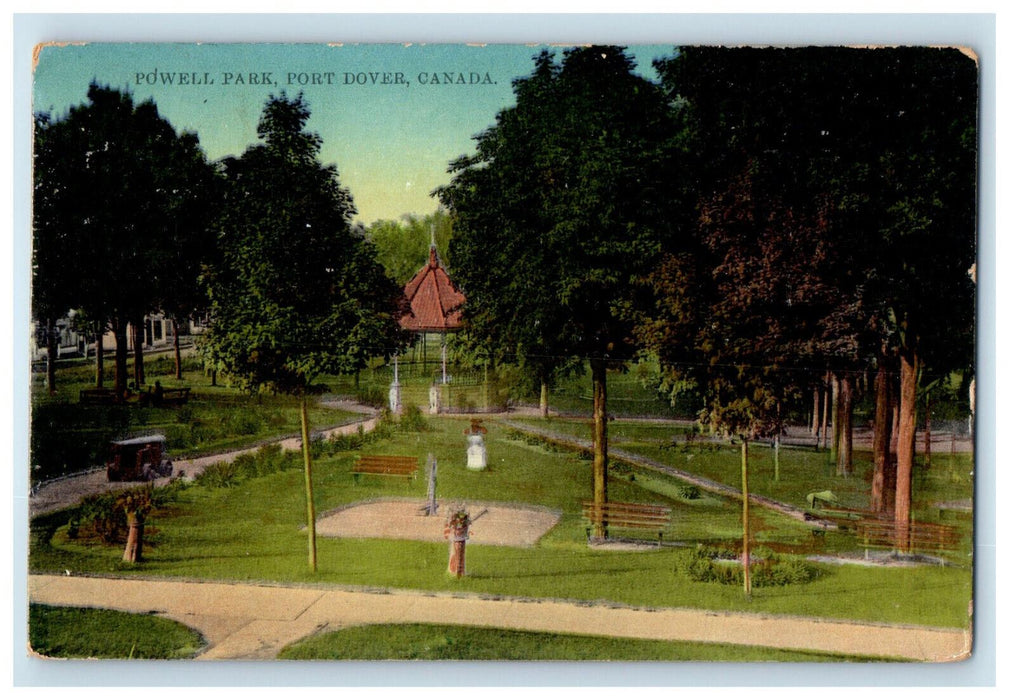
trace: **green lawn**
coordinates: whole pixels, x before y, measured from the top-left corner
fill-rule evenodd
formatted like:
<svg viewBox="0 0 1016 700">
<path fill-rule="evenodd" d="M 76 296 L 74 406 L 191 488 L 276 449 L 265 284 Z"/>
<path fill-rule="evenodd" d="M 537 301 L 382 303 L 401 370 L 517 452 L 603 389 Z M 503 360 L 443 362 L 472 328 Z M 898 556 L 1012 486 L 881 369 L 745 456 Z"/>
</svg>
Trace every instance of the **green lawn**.
<svg viewBox="0 0 1016 700">
<path fill-rule="evenodd" d="M 307 571 L 303 474 L 296 469 L 242 482 L 232 488 L 186 487 L 168 507 L 153 513 L 146 528 L 145 563 L 131 568 L 120 563 L 122 548 L 67 537 L 67 512 L 34 520 L 29 563 L 33 571 L 111 572 L 134 575 L 261 581 L 309 582 L 617 602 L 640 606 L 669 606 L 738 610 L 957 627 L 966 626 L 972 581 L 969 567 L 879 568 L 821 565 L 823 576 L 811 583 L 780 588 L 759 588 L 748 603 L 736 586 L 692 582 L 683 571 L 689 552 L 677 546 L 642 552 L 596 550 L 587 547 L 580 503 L 590 495 L 590 463 L 571 453 L 561 453 L 514 439 L 496 421 L 488 421 L 488 472 L 465 470 L 464 435 L 468 420 L 431 419 L 425 432 L 399 433 L 363 448 L 362 452 L 438 457 L 438 494 L 440 498 L 505 501 L 541 505 L 562 511 L 561 522 L 534 548 L 515 548 L 469 545 L 469 576 L 458 581 L 446 577 L 446 544 L 391 540 L 318 538 L 319 570 L 315 576 Z M 683 500 L 645 490 L 640 482 L 624 475 L 611 481 L 611 499 L 668 503 L 676 512 L 669 540 L 736 538 L 739 528 L 738 504 L 718 499 Z M 357 487 L 349 473 L 355 454 L 346 451 L 315 463 L 315 506 L 319 514 L 352 502 L 386 496 L 425 498 L 426 480 L 367 479 Z M 772 537 L 810 537 L 810 533 L 795 521 L 756 509 L 756 528 Z"/>
<path fill-rule="evenodd" d="M 40 655 L 61 658 L 133 659 L 186 659 L 194 657 L 205 644 L 200 634 L 181 624 L 152 615 L 131 614 L 116 611 L 86 608 L 56 607 L 32 604 L 29 610 L 29 641 L 32 649 Z"/>
<path fill-rule="evenodd" d="M 284 648 L 278 658 L 296 660 L 503 660 L 638 661 L 717 661 L 740 662 L 780 661 L 798 662 L 869 661 L 874 660 L 825 654 L 722 644 L 659 641 L 541 633 L 477 627 L 407 624 L 403 625 L 368 625 L 314 635 Z"/>
</svg>

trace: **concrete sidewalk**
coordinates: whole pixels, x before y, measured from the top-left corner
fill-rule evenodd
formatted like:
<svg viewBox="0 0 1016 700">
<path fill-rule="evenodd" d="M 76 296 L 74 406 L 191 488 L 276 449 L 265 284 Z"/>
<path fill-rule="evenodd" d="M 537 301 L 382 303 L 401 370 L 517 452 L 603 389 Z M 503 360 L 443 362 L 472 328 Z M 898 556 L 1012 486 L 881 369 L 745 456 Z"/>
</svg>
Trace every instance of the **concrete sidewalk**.
<svg viewBox="0 0 1016 700">
<path fill-rule="evenodd" d="M 970 655 L 970 631 L 682 609 L 642 609 L 574 603 L 565 601 L 482 597 L 478 595 L 397 591 L 378 592 L 339 588 L 34 575 L 27 581 L 31 602 L 54 605 L 108 608 L 139 613 L 154 612 L 200 631 L 209 643 L 198 659 L 274 659 L 283 646 L 320 630 L 381 623 L 422 623 L 470 625 L 534 631 L 649 639 L 723 643 L 935 662 L 961 660 Z"/>
</svg>

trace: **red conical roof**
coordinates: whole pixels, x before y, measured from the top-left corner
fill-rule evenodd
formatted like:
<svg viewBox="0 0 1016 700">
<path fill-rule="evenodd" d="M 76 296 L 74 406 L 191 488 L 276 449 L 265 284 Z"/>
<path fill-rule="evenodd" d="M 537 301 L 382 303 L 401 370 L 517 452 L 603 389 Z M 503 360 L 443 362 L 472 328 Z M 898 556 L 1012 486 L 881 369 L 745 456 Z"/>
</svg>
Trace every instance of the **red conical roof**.
<svg viewBox="0 0 1016 700">
<path fill-rule="evenodd" d="M 465 301 L 464 295 L 457 289 L 438 259 L 436 247 L 431 245 L 428 264 L 421 268 L 405 287 L 404 293 L 410 304 L 410 311 L 400 319 L 400 325 L 407 330 L 422 332 L 445 332 L 457 330 L 462 324 L 460 308 Z"/>
</svg>

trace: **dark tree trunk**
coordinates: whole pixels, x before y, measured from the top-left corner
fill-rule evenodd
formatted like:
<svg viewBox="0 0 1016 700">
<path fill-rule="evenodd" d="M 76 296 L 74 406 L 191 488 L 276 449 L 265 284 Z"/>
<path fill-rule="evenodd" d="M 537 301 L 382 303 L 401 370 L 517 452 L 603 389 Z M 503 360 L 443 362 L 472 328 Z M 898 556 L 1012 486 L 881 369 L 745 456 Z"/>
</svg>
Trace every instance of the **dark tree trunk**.
<svg viewBox="0 0 1016 700">
<path fill-rule="evenodd" d="M 853 472 L 852 440 L 853 436 L 852 425 L 853 403 L 853 377 L 847 375 L 840 380 L 840 397 L 841 409 L 839 419 L 839 446 L 837 452 L 837 474 L 841 476 L 850 476 Z"/>
<path fill-rule="evenodd" d="M 873 430 L 873 474 L 870 510 L 880 513 L 888 513 L 893 509 L 895 501 L 895 466 L 892 460 L 891 448 L 893 404 L 892 398 L 891 377 L 888 364 L 889 360 L 885 355 L 880 355 L 878 371 L 875 380 L 875 416 Z"/>
<path fill-rule="evenodd" d="M 174 340 L 175 378 L 179 380 L 182 379 L 182 363 L 179 336 L 179 327 L 176 317 L 171 320 Z"/>
<path fill-rule="evenodd" d="M 831 440 L 829 448 L 829 460 L 830 464 L 837 464 L 840 436 L 840 418 L 842 411 L 840 395 L 839 378 L 834 374 L 830 376 L 830 385 L 832 409 L 831 414 L 831 428 L 830 432 Z"/>
<path fill-rule="evenodd" d="M 910 525 L 911 491 L 916 424 L 916 396 L 918 359 L 914 350 L 903 350 L 901 354 L 899 425 L 897 444 L 897 481 L 895 505 L 896 546 L 899 551 L 904 552 L 910 551 Z"/>
<path fill-rule="evenodd" d="M 606 363 L 602 360 L 591 360 L 591 367 L 593 386 L 593 475 L 594 533 L 597 538 L 603 538 L 607 532 L 602 516 L 602 506 L 608 501 L 607 478 L 608 456 L 606 403 L 607 399 L 606 378 Z"/>
<path fill-rule="evenodd" d="M 931 447 L 932 403 L 930 395 L 926 397 L 924 429 L 924 454 L 923 467 L 926 471 L 931 465 Z"/>
<path fill-rule="evenodd" d="M 821 447 L 824 450 L 828 448 L 829 417 L 831 402 L 830 392 L 823 386 L 822 394 L 823 396 L 822 406 L 821 431 L 821 438 L 822 442 Z"/>
<path fill-rule="evenodd" d="M 127 358 L 128 354 L 127 341 L 127 321 L 122 318 L 116 318 L 112 323 L 115 342 L 114 369 L 114 390 L 117 398 L 121 400 L 126 396 L 127 388 Z"/>
<path fill-rule="evenodd" d="M 56 393 L 56 364 L 58 356 L 58 337 L 53 319 L 46 319 L 46 336 L 47 358 L 46 368 L 47 372 L 46 377 L 48 394 L 52 395 Z"/>
<path fill-rule="evenodd" d="M 104 329 L 101 323 L 96 329 L 95 354 L 95 383 L 97 388 L 103 388 L 104 384 Z"/>
<path fill-rule="evenodd" d="M 813 391 L 813 405 L 811 427 L 811 433 L 817 437 L 820 435 L 820 422 L 822 391 L 820 387 L 815 387 Z"/>
<path fill-rule="evenodd" d="M 145 336 L 144 321 L 143 316 L 137 319 L 132 323 L 133 331 L 134 369 L 134 376 L 135 390 L 140 392 L 145 385 L 144 366 L 144 346 Z"/>
</svg>

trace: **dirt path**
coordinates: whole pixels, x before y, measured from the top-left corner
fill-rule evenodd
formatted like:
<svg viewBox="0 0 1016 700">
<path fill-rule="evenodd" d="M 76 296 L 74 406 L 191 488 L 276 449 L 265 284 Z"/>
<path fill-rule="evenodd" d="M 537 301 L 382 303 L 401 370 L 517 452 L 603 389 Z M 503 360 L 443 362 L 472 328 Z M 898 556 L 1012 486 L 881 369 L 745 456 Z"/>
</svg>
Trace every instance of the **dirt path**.
<svg viewBox="0 0 1016 700">
<path fill-rule="evenodd" d="M 671 466 L 650 458 L 618 448 L 610 448 L 610 457 L 670 475 L 707 491 L 736 500 L 742 498 L 740 489 Z M 770 509 L 818 528 L 832 529 L 836 527 L 834 523 L 808 518 L 804 509 L 757 494 L 750 494 L 749 498 L 752 503 Z M 502 424 L 517 430 L 550 439 L 558 443 L 578 449 L 592 450 L 591 440 L 585 440 L 561 433 L 505 419 Z"/>
<path fill-rule="evenodd" d="M 96 606 L 140 613 L 154 611 L 200 631 L 208 643 L 198 659 L 273 659 L 284 646 L 318 631 L 368 624 L 399 623 L 462 624 L 521 630 L 646 639 L 724 643 L 936 662 L 966 659 L 972 646 L 969 632 L 962 630 L 824 620 L 811 618 L 729 613 L 686 609 L 644 609 L 553 600 L 516 599 L 474 595 L 391 590 L 381 592 L 343 588 L 262 585 L 38 575 L 29 577 L 30 600 L 51 605 Z"/>
</svg>

